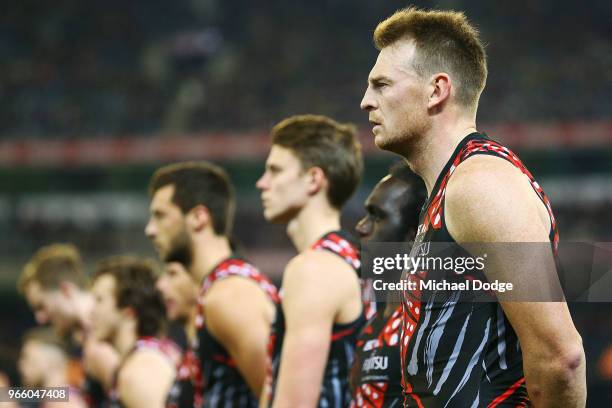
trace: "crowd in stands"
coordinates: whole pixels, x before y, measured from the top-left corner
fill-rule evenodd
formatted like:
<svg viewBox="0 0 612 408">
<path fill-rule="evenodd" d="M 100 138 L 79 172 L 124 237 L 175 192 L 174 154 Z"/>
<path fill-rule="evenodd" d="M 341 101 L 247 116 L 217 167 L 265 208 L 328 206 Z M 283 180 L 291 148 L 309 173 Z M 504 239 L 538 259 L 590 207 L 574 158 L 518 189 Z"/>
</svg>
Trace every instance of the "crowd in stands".
<svg viewBox="0 0 612 408">
<path fill-rule="evenodd" d="M 245 0 L 197 0 L 174 2 L 136 0 L 95 2 L 64 0 L 41 2 L 26 0 L 6 5 L 0 16 L 0 49 L 4 58 L 0 68 L 0 138 L 62 138 L 159 133 L 173 135 L 195 131 L 238 131 L 264 129 L 280 117 L 299 112 L 317 112 L 365 124 L 367 119 L 358 109 L 368 71 L 376 55 L 370 36 L 378 20 L 400 6 L 396 1 L 303 0 L 293 1 L 270 0 L 256 5 Z M 591 0 L 576 3 L 569 0 L 553 1 L 477 2 L 457 1 L 417 1 L 411 3 L 425 8 L 439 6 L 463 10 L 480 29 L 489 53 L 489 79 L 479 114 L 482 122 L 563 121 L 603 119 L 611 110 L 612 65 L 609 20 L 612 10 L 611 3 Z"/>
</svg>

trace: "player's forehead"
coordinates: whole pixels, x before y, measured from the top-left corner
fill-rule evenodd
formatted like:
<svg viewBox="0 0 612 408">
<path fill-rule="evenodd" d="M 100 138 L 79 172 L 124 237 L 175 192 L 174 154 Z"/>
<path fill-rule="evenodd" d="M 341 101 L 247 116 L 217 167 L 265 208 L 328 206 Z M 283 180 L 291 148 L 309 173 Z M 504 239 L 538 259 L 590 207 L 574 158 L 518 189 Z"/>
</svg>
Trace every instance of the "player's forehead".
<svg viewBox="0 0 612 408">
<path fill-rule="evenodd" d="M 394 79 L 399 76 L 406 75 L 410 75 L 414 74 L 413 64 L 416 53 L 416 44 L 413 40 L 407 39 L 401 39 L 381 49 L 378 55 L 376 62 L 370 72 L 368 78 L 368 82 L 374 82 L 390 78 Z"/>
<path fill-rule="evenodd" d="M 291 149 L 275 144 L 272 147 L 266 161 L 266 166 L 268 167 L 272 166 L 285 167 L 291 165 L 299 164 L 299 158 L 295 155 Z"/>
<path fill-rule="evenodd" d="M 189 274 L 188 273 L 184 266 L 181 264 L 177 262 L 169 262 L 164 265 L 164 270 L 162 271 L 166 274 L 182 274 L 184 275 Z"/>
<path fill-rule="evenodd" d="M 176 284 L 179 284 L 190 280 L 190 276 L 187 270 L 180 264 L 170 266 L 166 266 L 161 276 L 166 278 L 170 281 Z"/>
<path fill-rule="evenodd" d="M 168 202 L 172 199 L 174 192 L 175 188 L 173 184 L 168 184 L 157 189 L 153 195 L 152 200 L 152 204 L 160 204 Z"/>
<path fill-rule="evenodd" d="M 409 192 L 409 187 L 406 183 L 399 179 L 390 175 L 387 175 L 376 185 L 370 197 L 371 199 L 371 204 L 383 209 L 385 209 L 389 212 L 401 210 L 401 206 L 407 197 L 406 196 Z"/>
<path fill-rule="evenodd" d="M 25 288 L 25 295 L 30 303 L 37 304 L 41 302 L 44 298 L 54 294 L 59 290 L 51 289 L 44 289 L 38 280 L 33 279 L 29 282 Z"/>
</svg>

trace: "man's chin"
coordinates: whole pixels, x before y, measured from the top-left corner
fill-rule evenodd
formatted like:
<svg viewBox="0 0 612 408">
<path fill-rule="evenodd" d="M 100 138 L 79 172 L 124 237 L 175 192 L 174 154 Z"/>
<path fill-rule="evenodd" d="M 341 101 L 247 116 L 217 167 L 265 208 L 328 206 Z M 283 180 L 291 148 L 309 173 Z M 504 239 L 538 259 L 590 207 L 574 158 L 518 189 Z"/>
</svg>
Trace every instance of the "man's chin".
<svg viewBox="0 0 612 408">
<path fill-rule="evenodd" d="M 287 222 L 283 216 L 283 214 L 274 213 L 270 211 L 264 211 L 264 217 L 268 223 L 277 224 L 284 224 Z"/>
<path fill-rule="evenodd" d="M 380 134 L 376 136 L 374 141 L 377 148 L 394 153 L 400 154 L 401 150 L 401 143 L 398 142 L 398 140 L 391 139 L 387 137 L 384 137 Z"/>
</svg>

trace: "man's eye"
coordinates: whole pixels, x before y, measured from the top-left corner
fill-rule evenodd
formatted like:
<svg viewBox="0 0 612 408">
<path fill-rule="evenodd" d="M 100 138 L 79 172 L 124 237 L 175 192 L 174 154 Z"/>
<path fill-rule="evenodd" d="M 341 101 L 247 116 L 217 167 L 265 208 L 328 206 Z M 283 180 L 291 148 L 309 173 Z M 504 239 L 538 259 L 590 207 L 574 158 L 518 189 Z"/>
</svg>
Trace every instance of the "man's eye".
<svg viewBox="0 0 612 408">
<path fill-rule="evenodd" d="M 377 211 L 376 210 L 373 214 L 373 218 L 377 221 L 383 220 L 385 218 L 385 214 L 381 212 Z"/>
</svg>

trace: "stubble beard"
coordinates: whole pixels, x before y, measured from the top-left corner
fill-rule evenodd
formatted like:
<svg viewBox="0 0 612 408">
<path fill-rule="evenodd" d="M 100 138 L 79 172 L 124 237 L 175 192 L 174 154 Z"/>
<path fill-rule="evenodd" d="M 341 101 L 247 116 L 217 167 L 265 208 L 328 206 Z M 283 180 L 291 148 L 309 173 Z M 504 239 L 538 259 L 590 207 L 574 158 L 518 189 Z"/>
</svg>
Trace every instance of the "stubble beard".
<svg viewBox="0 0 612 408">
<path fill-rule="evenodd" d="M 175 262 L 179 263 L 189 269 L 193 261 L 193 246 L 191 238 L 183 228 L 171 243 L 171 246 L 164 259 L 165 263 Z"/>
<path fill-rule="evenodd" d="M 431 123 L 425 118 L 414 117 L 410 119 L 410 126 L 406 128 L 403 132 L 390 135 L 376 142 L 377 147 L 383 150 L 389 151 L 400 155 L 407 159 L 414 155 L 418 151 L 418 147 L 428 131 L 431 129 Z"/>
</svg>

